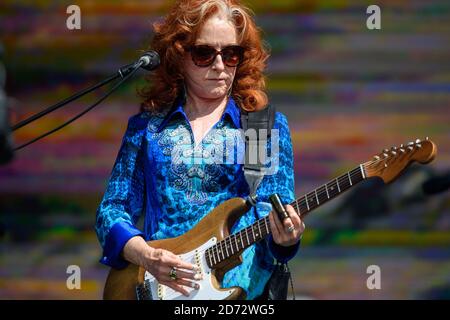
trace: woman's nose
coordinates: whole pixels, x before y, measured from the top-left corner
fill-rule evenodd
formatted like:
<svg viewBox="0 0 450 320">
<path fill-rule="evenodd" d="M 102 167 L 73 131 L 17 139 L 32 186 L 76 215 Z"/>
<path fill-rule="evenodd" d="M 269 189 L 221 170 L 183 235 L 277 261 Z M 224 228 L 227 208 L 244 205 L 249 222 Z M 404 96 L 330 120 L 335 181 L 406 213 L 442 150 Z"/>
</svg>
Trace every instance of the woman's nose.
<svg viewBox="0 0 450 320">
<path fill-rule="evenodd" d="M 222 59 L 222 55 L 220 54 L 218 54 L 213 64 L 213 69 L 217 70 L 222 71 L 225 69 L 225 66 Z"/>
</svg>

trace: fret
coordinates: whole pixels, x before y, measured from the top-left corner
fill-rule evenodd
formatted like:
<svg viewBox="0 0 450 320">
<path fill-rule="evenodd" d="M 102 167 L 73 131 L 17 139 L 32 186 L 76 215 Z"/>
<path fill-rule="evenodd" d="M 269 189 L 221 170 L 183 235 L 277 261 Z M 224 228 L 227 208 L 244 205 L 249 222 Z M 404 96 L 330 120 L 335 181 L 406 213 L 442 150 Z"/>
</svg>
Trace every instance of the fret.
<svg viewBox="0 0 450 320">
<path fill-rule="evenodd" d="M 256 237 L 255 236 L 253 227 L 250 227 L 252 232 L 253 238 L 253 242 L 255 242 L 256 241 Z"/>
<path fill-rule="evenodd" d="M 354 185 L 353 184 L 351 179 L 350 172 L 346 173 L 348 174 L 349 182 L 350 182 L 350 186 Z"/>
<path fill-rule="evenodd" d="M 315 195 L 311 193 L 307 194 L 307 195 L 309 202 L 309 206 L 310 210 L 312 210 L 317 207 L 318 207 L 318 204 L 315 202 L 314 197 L 315 199 Z"/>
<path fill-rule="evenodd" d="M 360 166 L 359 165 L 361 172 L 363 180 L 364 179 L 366 178 L 365 175 L 362 163 Z"/>
<path fill-rule="evenodd" d="M 269 226 L 268 225 L 267 220 L 265 217 L 264 221 L 267 233 L 268 234 L 270 234 Z"/>
<path fill-rule="evenodd" d="M 317 203 L 318 207 L 320 205 L 317 193 L 317 189 L 314 191 L 315 193 Z"/>
<path fill-rule="evenodd" d="M 223 245 L 222 241 L 218 242 L 220 243 L 220 249 L 219 254 L 221 251 L 222 255 L 222 259 L 225 260 L 225 256 L 224 251 L 222 245 Z M 220 259 L 220 256 L 219 257 Z"/>
<path fill-rule="evenodd" d="M 338 179 L 340 188 L 340 192 L 342 192 L 346 190 L 351 187 L 349 182 L 348 177 L 347 175 L 345 175 L 338 177 Z"/>
<path fill-rule="evenodd" d="M 241 232 L 238 232 L 236 236 L 236 239 L 240 239 L 238 240 L 241 241 L 241 246 L 243 250 L 244 248 L 244 246 L 242 244 L 242 236 Z M 236 246 L 238 252 L 239 250 L 239 244 L 236 240 Z"/>
<path fill-rule="evenodd" d="M 231 251 L 233 255 L 234 253 L 233 242 L 235 246 L 237 249 L 236 236 L 234 235 L 230 238 L 230 241 Z"/>
<path fill-rule="evenodd" d="M 317 189 L 318 199 L 320 203 L 321 204 L 325 203 L 329 198 L 328 199 L 327 194 L 325 190 L 325 186 L 322 186 Z"/>
<path fill-rule="evenodd" d="M 296 201 L 295 199 L 295 203 L 298 209 L 297 210 L 299 214 L 303 211 L 302 208 L 301 204 L 300 199 L 297 199 Z"/>
<path fill-rule="evenodd" d="M 214 265 L 217 263 L 215 257 L 214 249 L 215 247 L 214 245 L 212 248 L 212 256 L 214 261 Z"/>
<path fill-rule="evenodd" d="M 230 256 L 228 252 L 228 248 L 227 239 L 226 237 L 224 243 L 225 244 L 226 256 L 229 257 Z"/>
<path fill-rule="evenodd" d="M 234 243 L 236 250 L 237 252 L 238 250 L 237 244 L 236 237 L 237 239 L 236 235 L 234 235 L 230 238 L 230 242 L 232 254 L 234 254 L 233 243 Z"/>
<path fill-rule="evenodd" d="M 300 209 L 299 204 L 299 200 L 295 199 L 297 200 L 294 200 L 294 205 L 296 206 L 297 210 L 297 211 L 299 214 L 301 210 Z"/>
<path fill-rule="evenodd" d="M 305 200 L 308 211 L 310 211 L 310 208 L 308 202 L 307 196 L 305 193 Z"/>
<path fill-rule="evenodd" d="M 339 193 L 341 192 L 339 184 L 338 178 L 334 179 L 336 180 L 336 183 Z"/>
<path fill-rule="evenodd" d="M 344 187 L 342 187 L 342 189 L 344 192 L 347 188 L 348 190 L 352 185 L 351 181 L 349 179 L 348 173 L 345 177 L 343 175 L 343 178 L 345 178 L 343 182 Z"/>
<path fill-rule="evenodd" d="M 219 246 L 220 242 L 218 242 L 218 244 L 216 246 L 216 255 L 217 253 L 216 257 L 217 259 L 216 258 L 217 263 L 220 263 L 221 262 L 220 255 L 220 250 Z"/>
<path fill-rule="evenodd" d="M 230 236 L 230 245 L 231 255 L 235 254 L 234 253 L 233 245 L 234 235 Z"/>
<path fill-rule="evenodd" d="M 328 191 L 329 189 L 330 196 L 331 198 L 335 197 L 339 193 L 337 189 L 336 180 L 331 181 L 328 185 L 329 187 Z"/>
<path fill-rule="evenodd" d="M 213 266 L 211 255 L 209 251 L 207 252 L 209 252 L 208 256 L 210 264 L 210 266 Z"/>
<path fill-rule="evenodd" d="M 219 263 L 220 261 L 220 250 L 219 248 L 220 242 L 218 242 L 215 247 L 215 253 L 216 263 Z"/>
<path fill-rule="evenodd" d="M 247 229 L 245 229 L 246 231 L 245 232 L 247 239 L 248 244 L 246 245 L 250 245 L 250 241 L 248 235 Z"/>
<path fill-rule="evenodd" d="M 234 235 L 232 236 L 230 236 L 230 244 L 231 254 L 233 255 L 234 254 L 233 247 L 233 243 Z"/>
<path fill-rule="evenodd" d="M 353 176 L 354 181 L 355 183 L 357 183 L 365 179 L 365 175 L 363 171 L 361 171 L 360 167 L 354 169 L 355 174 Z M 355 176 L 356 178 L 356 182 L 355 182 Z"/>
<path fill-rule="evenodd" d="M 307 207 L 307 205 L 303 199 L 300 203 L 300 204 L 302 207 L 302 212 L 307 212 L 309 211 Z"/>
<path fill-rule="evenodd" d="M 237 253 L 240 249 L 239 246 L 239 242 L 238 242 L 239 240 L 242 247 L 242 240 L 241 235 L 239 232 L 236 236 L 236 243 Z"/>
<path fill-rule="evenodd" d="M 213 265 L 211 256 L 211 252 L 210 251 L 208 255 L 209 260 L 209 264 L 212 268 Z"/>
<path fill-rule="evenodd" d="M 330 199 L 329 193 L 328 190 L 327 184 L 325 184 L 326 194 L 327 194 L 327 198 Z"/>
<path fill-rule="evenodd" d="M 262 233 L 260 227 L 260 222 L 258 221 L 257 223 L 259 231 L 259 237 L 262 237 Z"/>
</svg>

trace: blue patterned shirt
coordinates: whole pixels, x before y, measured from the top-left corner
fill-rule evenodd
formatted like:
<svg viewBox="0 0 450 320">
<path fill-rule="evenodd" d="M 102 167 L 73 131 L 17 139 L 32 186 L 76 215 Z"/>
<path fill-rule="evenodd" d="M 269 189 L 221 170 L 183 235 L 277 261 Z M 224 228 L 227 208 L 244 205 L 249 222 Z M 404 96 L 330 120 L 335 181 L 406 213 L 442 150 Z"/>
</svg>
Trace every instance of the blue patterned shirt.
<svg viewBox="0 0 450 320">
<path fill-rule="evenodd" d="M 240 109 L 231 97 L 221 118 L 205 136 L 199 144 L 195 145 L 192 131 L 182 103 L 176 102 L 172 109 L 159 113 L 142 112 L 129 118 L 126 131 L 103 198 L 97 210 L 96 231 L 103 250 L 103 257 L 99 262 L 118 269 L 123 268 L 129 263 L 122 258 L 121 251 L 128 240 L 134 236 L 141 236 L 148 240 L 165 239 L 179 236 L 187 232 L 212 210 L 221 203 L 233 197 L 248 197 L 249 191 L 243 172 L 244 143 L 236 143 L 240 127 Z M 284 204 L 294 201 L 294 187 L 293 154 L 290 133 L 286 117 L 281 112 L 276 112 L 274 125 L 279 137 L 278 152 L 270 152 L 273 148 L 269 140 L 266 153 L 271 161 L 265 166 L 272 169 L 269 174 L 265 175 L 257 191 L 258 204 L 241 217 L 232 228 L 231 233 L 239 231 L 270 213 L 271 207 L 268 197 L 276 191 Z M 247 292 L 247 299 L 253 299 L 261 294 L 273 270 L 274 257 L 280 261 L 289 261 L 297 252 L 300 243 L 289 248 L 278 246 L 269 235 L 265 240 L 250 246 L 242 252 L 243 263 L 230 270 L 224 275 L 222 287 L 240 286 Z M 139 230 L 136 226 L 140 216 L 144 216 L 144 230 Z"/>
</svg>

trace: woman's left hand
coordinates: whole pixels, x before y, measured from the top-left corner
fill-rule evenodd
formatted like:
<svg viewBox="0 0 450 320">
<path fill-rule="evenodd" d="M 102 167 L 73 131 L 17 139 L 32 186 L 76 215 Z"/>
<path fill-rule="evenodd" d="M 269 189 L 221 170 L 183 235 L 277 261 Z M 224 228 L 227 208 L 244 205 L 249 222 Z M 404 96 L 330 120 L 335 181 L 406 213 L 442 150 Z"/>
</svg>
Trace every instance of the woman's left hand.
<svg viewBox="0 0 450 320">
<path fill-rule="evenodd" d="M 295 212 L 294 208 L 290 205 L 286 205 L 285 208 L 290 218 L 286 218 L 282 223 L 275 211 L 270 211 L 269 216 L 270 226 L 273 237 L 274 242 L 279 245 L 288 247 L 294 245 L 299 241 L 301 236 L 305 229 L 305 224 L 301 220 L 299 215 Z"/>
</svg>

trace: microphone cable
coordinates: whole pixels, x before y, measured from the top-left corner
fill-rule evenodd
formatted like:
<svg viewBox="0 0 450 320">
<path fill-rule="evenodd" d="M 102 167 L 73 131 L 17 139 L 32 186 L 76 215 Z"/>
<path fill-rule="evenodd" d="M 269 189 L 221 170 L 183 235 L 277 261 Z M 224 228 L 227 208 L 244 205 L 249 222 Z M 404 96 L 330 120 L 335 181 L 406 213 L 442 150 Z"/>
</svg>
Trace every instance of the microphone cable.
<svg viewBox="0 0 450 320">
<path fill-rule="evenodd" d="M 110 95 L 123 83 L 136 73 L 137 70 L 141 67 L 144 62 L 140 61 L 133 66 L 133 70 L 124 77 L 111 88 L 110 91 L 105 94 L 93 104 L 89 107 L 71 119 L 67 121 L 61 125 L 43 134 L 32 140 L 13 149 L 15 151 L 19 150 L 31 144 L 36 142 L 41 139 L 65 127 L 71 123 L 78 119 L 88 112 L 94 108 L 103 101 Z"/>
</svg>

